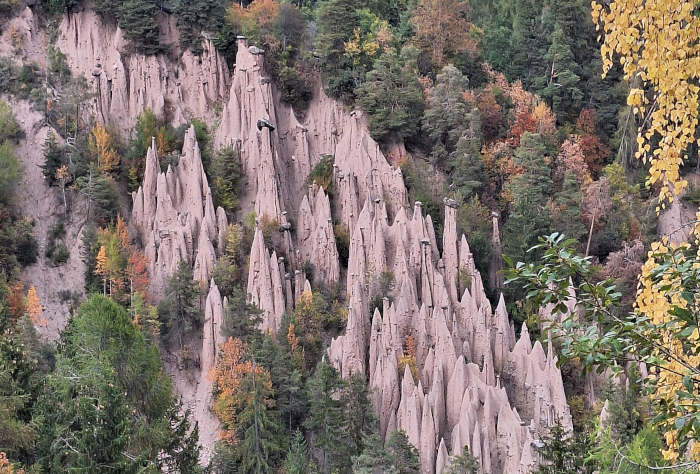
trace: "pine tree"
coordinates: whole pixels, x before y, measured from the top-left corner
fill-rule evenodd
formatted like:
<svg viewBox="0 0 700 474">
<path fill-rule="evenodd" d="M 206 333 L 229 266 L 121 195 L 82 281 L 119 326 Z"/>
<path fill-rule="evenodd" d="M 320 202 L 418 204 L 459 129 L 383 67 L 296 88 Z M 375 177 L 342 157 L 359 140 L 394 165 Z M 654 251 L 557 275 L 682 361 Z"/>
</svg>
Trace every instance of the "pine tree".
<svg viewBox="0 0 700 474">
<path fill-rule="evenodd" d="M 455 177 L 461 186 L 464 186 L 465 197 L 472 195 L 474 191 L 480 188 L 483 170 L 480 154 L 480 131 L 479 112 L 472 102 L 466 99 L 464 94 L 468 87 L 468 80 L 453 66 L 449 65 L 444 67 L 436 79 L 435 86 L 429 90 L 426 110 L 423 117 L 422 129 L 429 137 L 433 144 L 431 155 L 432 161 L 440 167 L 448 171 L 456 173 Z"/>
<path fill-rule="evenodd" d="M 416 131 L 423 109 L 422 89 L 412 66 L 392 50 L 384 54 L 375 62 L 374 69 L 367 74 L 366 80 L 356 91 L 358 105 L 370 114 L 369 131 L 375 140 L 381 141 L 394 132 L 404 138 L 412 136 Z"/>
<path fill-rule="evenodd" d="M 364 448 L 365 438 L 375 432 L 377 428 L 376 420 L 369 396 L 369 391 L 364 376 L 360 373 L 353 373 L 348 379 L 344 398 L 346 399 L 344 420 L 347 425 L 347 430 L 350 441 L 350 456 L 357 456 L 361 454 Z"/>
<path fill-rule="evenodd" d="M 540 465 L 536 473 L 541 474 L 587 474 L 595 471 L 595 464 L 586 462 L 590 449 L 591 442 L 587 432 L 567 432 L 562 425 L 561 421 L 557 418 L 554 425 L 549 428 L 549 432 L 540 438 L 542 446 L 536 449 L 540 456 Z"/>
<path fill-rule="evenodd" d="M 281 426 L 274 407 L 272 384 L 269 373 L 265 370 L 259 370 L 253 360 L 251 370 L 242 378 L 240 390 L 241 394 L 240 404 L 243 408 L 237 416 L 236 425 L 237 431 L 241 432 L 241 439 L 237 448 L 240 463 L 238 471 L 241 474 L 267 474 L 273 472 L 283 450 L 283 438 Z"/>
<path fill-rule="evenodd" d="M 515 0 L 513 9 L 511 42 L 514 50 L 510 79 L 520 79 L 528 90 L 534 82 L 535 78 L 543 75 L 546 67 L 544 60 L 548 45 L 548 32 L 543 30 L 541 23 L 541 16 L 543 0 Z"/>
<path fill-rule="evenodd" d="M 398 474 L 399 471 L 395 467 L 389 454 L 383 446 L 380 437 L 375 433 L 368 437 L 365 444 L 365 448 L 361 455 L 354 458 L 353 467 L 353 474 Z"/>
<path fill-rule="evenodd" d="M 178 19 L 177 25 L 180 36 L 180 45 L 183 51 L 189 48 L 197 57 L 203 53 L 201 33 L 205 31 L 210 32 L 218 31 L 223 26 L 225 7 L 221 0 L 176 0 L 173 4 L 173 12 Z"/>
<path fill-rule="evenodd" d="M 180 442 L 183 429 L 175 429 L 176 435 L 173 439 L 173 416 L 179 412 L 179 406 L 174 402 L 172 380 L 161 368 L 159 349 L 148 342 L 123 309 L 110 299 L 95 295 L 83 304 L 62 334 L 62 341 L 57 358 L 56 371 L 46 379 L 46 388 L 41 397 L 38 410 L 44 421 L 40 428 L 37 449 L 43 472 L 105 473 L 110 472 L 137 473 L 147 466 L 158 472 L 168 457 L 190 449 L 196 441 Z M 175 462 L 177 471 L 191 464 L 191 456 L 186 456 Z"/>
<path fill-rule="evenodd" d="M 166 292 L 167 297 L 158 304 L 159 319 L 164 327 L 163 335 L 172 343 L 177 341 L 177 348 L 183 349 L 183 336 L 193 328 L 199 328 L 201 322 L 201 312 L 197 301 L 200 294 L 199 285 L 193 280 L 192 271 L 187 261 L 181 260 L 173 274 L 167 279 Z"/>
<path fill-rule="evenodd" d="M 510 256 L 515 261 L 524 261 L 537 257 L 526 251 L 537 243 L 538 237 L 549 233 L 551 221 L 547 207 L 547 199 L 552 188 L 551 172 L 545 159 L 546 149 L 540 136 L 526 132 L 521 138 L 520 146 L 516 151 L 514 159 L 515 164 L 523 169 L 523 172 L 512 177 L 506 188 L 511 197 L 510 212 L 508 220 L 504 228 L 504 254 Z"/>
<path fill-rule="evenodd" d="M 316 465 L 309 456 L 308 447 L 303 435 L 300 430 L 296 430 L 292 436 L 289 450 L 285 459 L 282 465 L 282 468 L 286 474 L 317 474 L 318 472 Z"/>
<path fill-rule="evenodd" d="M 580 88 L 580 79 L 576 72 L 579 68 L 575 61 L 572 53 L 561 26 L 557 23 L 552 38 L 552 42 L 547 53 L 544 57 L 547 63 L 547 68 L 544 75 L 535 79 L 534 85 L 540 96 L 544 98 L 557 116 L 559 123 L 564 123 L 572 120 L 578 115 L 583 94 Z"/>
<path fill-rule="evenodd" d="M 582 241 L 588 233 L 581 221 L 581 198 L 579 184 L 574 173 L 570 171 L 566 174 L 562 188 L 555 201 L 555 211 L 553 214 L 553 226 L 558 232 L 563 233 L 567 237 Z"/>
<path fill-rule="evenodd" d="M 344 417 L 347 402 L 339 394 L 347 386 L 335 368 L 323 359 L 317 366 L 315 376 L 308 381 L 309 404 L 313 407 L 306 421 L 306 427 L 315 434 L 314 447 L 321 452 L 321 466 L 324 472 L 328 474 L 334 470 L 347 468 L 350 462 L 348 432 Z"/>
<path fill-rule="evenodd" d="M 405 431 L 394 431 L 390 436 L 386 444 L 386 448 L 390 456 L 398 474 L 418 474 L 420 471 L 420 467 L 418 450 L 409 441 Z"/>
<path fill-rule="evenodd" d="M 444 470 L 444 474 L 478 474 L 480 465 L 477 460 L 471 455 L 467 446 L 464 446 L 462 454 L 451 458 L 448 465 Z"/>
<path fill-rule="evenodd" d="M 315 49 L 324 59 L 323 68 L 326 75 L 326 93 L 333 98 L 349 101 L 353 98 L 353 91 L 355 87 L 352 71 L 352 63 L 345 53 L 345 44 L 353 37 L 355 29 L 359 27 L 359 20 L 356 10 L 356 2 L 352 0 L 330 0 L 320 5 L 317 15 L 318 34 L 316 38 Z"/>
<path fill-rule="evenodd" d="M 45 178 L 49 186 L 53 186 L 56 182 L 56 172 L 63 164 L 63 151 L 57 144 L 55 136 L 53 132 L 49 131 L 46 138 L 44 148 L 44 155 L 45 159 L 44 163 L 41 167 Z"/>
<path fill-rule="evenodd" d="M 232 293 L 228 299 L 228 305 L 225 311 L 225 316 L 223 326 L 221 329 L 223 336 L 236 338 L 246 343 L 259 339 L 262 335 L 259 326 L 262 320 L 262 311 L 253 304 L 248 303 L 246 294 L 242 288 L 235 286 Z"/>
</svg>

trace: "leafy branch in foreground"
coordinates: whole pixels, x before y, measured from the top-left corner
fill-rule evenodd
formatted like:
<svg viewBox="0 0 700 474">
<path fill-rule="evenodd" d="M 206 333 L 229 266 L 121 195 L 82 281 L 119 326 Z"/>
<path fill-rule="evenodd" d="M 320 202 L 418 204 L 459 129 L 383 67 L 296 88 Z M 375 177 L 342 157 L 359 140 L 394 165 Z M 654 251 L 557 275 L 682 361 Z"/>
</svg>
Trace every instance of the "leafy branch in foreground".
<svg viewBox="0 0 700 474">
<path fill-rule="evenodd" d="M 587 370 L 596 369 L 599 373 L 607 369 L 618 375 L 629 361 L 645 365 L 640 382 L 654 404 L 658 413 L 653 422 L 664 430 L 667 449 L 662 452 L 667 460 L 674 461 L 685 451 L 694 461 L 700 459 L 700 387 L 700 251 L 689 244 L 674 247 L 662 242 L 653 243 L 647 261 L 643 267 L 634 311 L 623 315 L 619 312 L 621 294 L 617 290 L 613 280 L 596 281 L 595 274 L 597 270 L 590 258 L 577 255 L 574 250 L 575 241 L 556 233 L 539 239 L 541 243 L 527 251 L 544 254 L 539 262 L 526 264 L 504 257 L 509 266 L 506 284 L 521 285 L 528 299 L 537 307 L 549 304 L 555 313 L 568 315 L 562 320 L 549 321 L 547 329 L 551 339 L 561 339 L 562 345 L 560 364 L 572 359 L 579 359 Z M 566 305 L 571 287 L 575 290 L 579 309 L 570 314 Z"/>
</svg>

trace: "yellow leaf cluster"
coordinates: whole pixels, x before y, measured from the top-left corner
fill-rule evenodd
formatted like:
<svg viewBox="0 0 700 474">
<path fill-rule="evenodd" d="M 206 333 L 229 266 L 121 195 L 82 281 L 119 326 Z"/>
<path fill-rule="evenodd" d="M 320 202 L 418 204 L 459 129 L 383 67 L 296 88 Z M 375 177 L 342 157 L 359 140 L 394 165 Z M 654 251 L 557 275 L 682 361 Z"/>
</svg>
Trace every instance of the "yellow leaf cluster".
<svg viewBox="0 0 700 474">
<path fill-rule="evenodd" d="M 112 171 L 118 166 L 120 159 L 112 144 L 112 137 L 105 128 L 98 124 L 92 129 L 89 139 L 90 147 L 97 156 L 99 170 L 108 173 Z"/>
<path fill-rule="evenodd" d="M 649 257 L 642 267 L 636 305 L 638 314 L 648 318 L 652 326 L 661 331 L 661 339 L 654 355 L 664 362 L 652 368 L 651 377 L 656 380 L 651 397 L 658 403 L 678 407 L 678 412 L 675 417 L 665 421 L 666 431 L 664 435 L 667 447 L 662 453 L 665 459 L 673 462 L 679 458 L 679 446 L 678 433 L 674 423 L 677 418 L 688 414 L 688 410 L 693 411 L 698 408 L 690 405 L 685 406 L 678 393 L 687 390 L 683 383 L 683 377 L 693 375 L 688 367 L 700 367 L 700 355 L 695 354 L 676 337 L 679 332 L 679 323 L 671 313 L 672 308 L 689 309 L 687 301 L 681 295 L 684 289 L 684 281 L 673 271 L 688 263 L 687 258 L 681 253 L 674 253 L 671 267 L 662 273 L 660 281 L 652 281 L 651 277 L 658 265 L 660 256 L 670 254 L 675 248 L 664 240 L 652 243 Z M 700 334 L 696 328 L 686 339 L 693 345 L 700 343 Z M 700 460 L 700 449 L 695 448 L 697 442 L 692 445 L 689 453 L 696 460 Z M 700 393 L 695 388 L 692 397 L 700 397 Z M 682 247 L 689 248 L 689 244 L 685 243 Z M 697 256 L 700 258 L 700 249 Z"/>
<path fill-rule="evenodd" d="M 5 452 L 0 452 L 0 474 L 23 474 L 26 472 L 21 469 L 15 469 L 14 467 L 7 458 Z"/>
<path fill-rule="evenodd" d="M 46 322 L 40 318 L 43 311 L 43 308 L 40 303 L 37 292 L 34 286 L 31 286 L 28 291 L 26 299 L 26 303 L 27 313 L 31 321 L 36 325 L 40 325 Z"/>
<path fill-rule="evenodd" d="M 614 56 L 619 56 L 626 80 L 645 86 L 633 88 L 628 95 L 628 103 L 642 119 L 638 140 L 639 147 L 637 157 L 650 162 L 650 183 L 661 183 L 660 197 L 662 202 L 672 200 L 688 183 L 680 177 L 679 169 L 683 162 L 684 154 L 695 139 L 695 130 L 698 123 L 698 95 L 700 88 L 695 84 L 700 74 L 700 18 L 694 14 L 695 0 L 615 0 L 607 7 L 593 1 L 593 18 L 604 31 L 604 42 L 601 48 L 603 58 L 604 74 L 612 68 Z M 659 144 L 652 150 L 651 137 L 659 138 Z"/>
</svg>

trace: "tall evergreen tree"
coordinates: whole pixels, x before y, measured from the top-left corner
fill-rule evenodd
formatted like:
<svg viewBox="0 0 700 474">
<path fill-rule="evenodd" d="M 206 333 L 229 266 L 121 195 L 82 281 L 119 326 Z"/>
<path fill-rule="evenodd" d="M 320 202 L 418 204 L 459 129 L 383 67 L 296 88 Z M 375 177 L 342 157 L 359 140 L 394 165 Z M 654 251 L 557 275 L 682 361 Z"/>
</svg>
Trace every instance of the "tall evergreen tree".
<svg viewBox="0 0 700 474">
<path fill-rule="evenodd" d="M 352 62 L 345 53 L 345 44 L 353 37 L 355 29 L 359 27 L 359 18 L 356 11 L 357 3 L 353 0 L 330 0 L 320 5 L 317 15 L 318 32 L 315 45 L 317 53 L 323 57 L 322 67 L 326 77 L 326 93 L 333 98 L 349 101 L 353 98 L 353 91 L 356 85 L 353 77 Z"/>
<path fill-rule="evenodd" d="M 512 197 L 509 217 L 504 229 L 504 254 L 512 257 L 514 261 L 526 261 L 534 256 L 526 251 L 537 243 L 538 237 L 549 232 L 551 222 L 547 206 L 547 200 L 552 187 L 551 172 L 545 159 L 546 151 L 542 138 L 538 135 L 534 135 L 527 132 L 521 138 L 520 146 L 515 152 L 514 163 L 524 170 L 521 174 L 514 175 L 506 186 L 506 190 Z"/>
<path fill-rule="evenodd" d="M 346 399 L 345 414 L 344 418 L 347 424 L 347 428 L 350 441 L 350 456 L 357 456 L 361 454 L 364 448 L 364 442 L 366 437 L 376 431 L 377 425 L 376 420 L 369 396 L 369 391 L 364 376 L 360 373 L 353 373 L 348 380 L 344 398 Z"/>
<path fill-rule="evenodd" d="M 553 217 L 553 227 L 559 232 L 571 238 L 582 241 L 587 233 L 585 226 L 581 223 L 581 197 L 579 188 L 579 184 L 573 172 L 568 172 L 565 177 L 561 191 L 557 196 L 554 204 L 556 208 Z"/>
<path fill-rule="evenodd" d="M 314 447 L 321 451 L 321 466 L 325 474 L 338 470 L 346 470 L 350 463 L 348 432 L 344 417 L 346 405 L 346 400 L 340 396 L 346 384 L 336 369 L 324 359 L 317 366 L 315 376 L 308 381 L 309 404 L 313 407 L 306 421 L 306 427 L 314 433 Z"/>
<path fill-rule="evenodd" d="M 192 271 L 186 260 L 181 260 L 175 271 L 168 279 L 166 287 L 166 298 L 158 304 L 158 310 L 159 318 L 165 329 L 161 334 L 172 343 L 177 342 L 179 348 L 183 348 L 183 336 L 194 327 L 199 328 L 201 322 L 201 312 L 198 305 L 198 298 L 200 294 L 199 286 L 193 279 Z"/>
<path fill-rule="evenodd" d="M 405 431 L 394 431 L 390 436 L 386 444 L 386 448 L 390 456 L 398 474 L 417 474 L 420 472 L 419 455 L 418 450 L 409 441 Z"/>
<path fill-rule="evenodd" d="M 257 370 L 255 362 L 252 362 L 252 369 L 241 378 L 240 394 L 241 398 L 240 404 L 243 408 L 236 418 L 236 430 L 241 433 L 237 451 L 239 461 L 238 474 L 266 474 L 274 472 L 283 450 L 283 443 L 284 439 L 277 413 L 273 410 L 274 404 L 272 385 L 269 373 L 264 370 Z"/>
<path fill-rule="evenodd" d="M 544 76 L 537 77 L 534 85 L 540 96 L 544 98 L 557 117 L 559 123 L 566 123 L 576 118 L 580 111 L 580 106 L 583 94 L 580 88 L 580 79 L 576 72 L 579 68 L 575 61 L 572 53 L 561 26 L 557 23 L 552 38 L 552 42 L 544 58 L 547 62 Z"/>
<path fill-rule="evenodd" d="M 394 132 L 403 138 L 410 137 L 415 134 L 423 109 L 422 89 L 417 76 L 414 72 L 415 67 L 402 56 L 392 50 L 384 54 L 375 62 L 374 69 L 367 74 L 366 80 L 356 91 L 358 105 L 370 114 L 369 125 L 369 131 L 375 140 L 381 141 Z"/>
<path fill-rule="evenodd" d="M 297 430 L 294 433 L 291 439 L 290 448 L 282 465 L 283 470 L 287 474 L 317 474 L 318 472 L 317 467 L 310 457 L 307 444 L 301 431 Z"/>
<path fill-rule="evenodd" d="M 434 87 L 430 89 L 427 100 L 427 107 L 423 117 L 422 129 L 433 142 L 431 157 L 434 163 L 451 173 L 456 184 L 465 197 L 470 197 L 483 186 L 483 164 L 480 154 L 480 131 L 479 112 L 472 102 L 465 98 L 464 93 L 468 87 L 468 81 L 459 70 L 448 64 L 438 75 Z"/>
<path fill-rule="evenodd" d="M 156 346 L 151 345 L 123 309 L 110 299 L 96 295 L 82 305 L 63 333 L 58 355 L 56 371 L 47 378 L 46 389 L 39 402 L 38 412 L 44 421 L 40 429 L 37 447 L 43 472 L 105 473 L 109 472 L 138 473 L 145 468 L 160 471 L 168 458 L 174 458 L 173 467 L 180 472 L 192 464 L 191 457 L 197 457 L 196 432 L 190 433 L 187 424 L 182 425 L 179 407 L 173 397 L 172 380 L 160 367 L 160 354 Z"/>
<path fill-rule="evenodd" d="M 380 437 L 375 433 L 367 439 L 365 448 L 361 455 L 355 458 L 353 464 L 353 474 L 399 474 L 389 454 L 383 446 Z"/>
</svg>

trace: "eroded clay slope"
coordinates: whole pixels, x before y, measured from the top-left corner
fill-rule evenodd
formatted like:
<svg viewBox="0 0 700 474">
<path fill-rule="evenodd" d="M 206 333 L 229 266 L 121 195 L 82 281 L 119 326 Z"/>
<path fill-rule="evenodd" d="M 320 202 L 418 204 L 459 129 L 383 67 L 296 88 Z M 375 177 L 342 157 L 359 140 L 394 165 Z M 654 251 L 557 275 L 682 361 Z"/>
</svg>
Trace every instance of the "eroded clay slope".
<svg viewBox="0 0 700 474">
<path fill-rule="evenodd" d="M 430 217 L 422 218 L 420 203 L 416 203 L 411 219 L 401 208 L 390 226 L 384 203 L 366 202 L 352 237 L 348 283 L 349 307 L 346 333 L 333 341 L 328 351 L 329 358 L 346 376 L 353 372 L 368 372 L 374 407 L 379 419 L 381 435 L 388 437 L 393 430 L 403 429 L 420 452 L 421 472 L 441 474 L 449 455 L 459 454 L 465 445 L 479 461 L 484 473 L 529 473 L 536 464 L 531 442 L 558 417 L 567 429 L 573 428 L 561 376 L 551 349 L 546 354 L 539 342 L 532 346 L 525 326 L 517 342 L 502 297 L 494 312 L 484 293 L 482 281 L 464 236 L 457 237 L 455 201 L 445 200 L 446 210 L 442 257 L 438 252 Z M 393 301 L 385 300 L 383 310 L 368 314 L 369 288 L 363 283 L 382 270 L 392 270 L 398 283 Z M 400 374 L 397 363 L 409 336 L 414 340 L 418 377 L 415 381 L 408 367 Z"/>
<path fill-rule="evenodd" d="M 209 40 L 203 39 L 204 51 L 200 59 L 187 50 L 176 64 L 172 64 L 166 55 L 148 56 L 133 53 L 127 54 L 127 45 L 120 28 L 102 22 L 94 11 L 87 9 L 64 16 L 60 25 L 56 47 L 66 55 L 67 62 L 74 76 L 86 76 L 93 92 L 99 93 L 92 112 L 101 122 L 115 124 L 125 135 L 132 129 L 139 114 L 149 107 L 156 115 L 169 117 L 175 126 L 186 123 L 194 117 L 212 122 L 214 115 L 214 104 L 223 101 L 227 94 L 229 75 L 226 63 Z M 161 35 L 161 44 L 169 45 L 174 55 L 178 54 L 178 35 L 174 17 L 161 14 L 159 20 Z"/>
<path fill-rule="evenodd" d="M 181 158 L 176 166 L 168 166 L 167 171 L 162 172 L 154 142 L 148 151 L 143 185 L 132 195 L 133 207 L 130 224 L 136 232 L 148 258 L 151 283 L 148 292 L 154 303 L 164 298 L 167 281 L 181 261 L 185 261 L 193 270 L 194 279 L 201 282 L 209 290 L 204 303 L 204 326 L 201 340 L 196 341 L 193 348 L 199 355 L 199 367 L 192 373 L 185 368 L 178 357 L 165 360 L 166 366 L 173 376 L 178 393 L 193 411 L 194 417 L 199 424 L 201 444 L 204 448 L 203 461 L 207 461 L 218 434 L 218 422 L 210 409 L 212 384 L 207 375 L 215 364 L 217 347 L 224 342 L 221 332 L 227 300 L 222 298 L 215 281 L 209 277 L 217 259 L 216 249 L 222 249 L 227 220 L 222 208 L 214 209 L 211 192 L 202 164 L 201 155 L 194 128 L 190 127 L 185 135 Z"/>
</svg>

